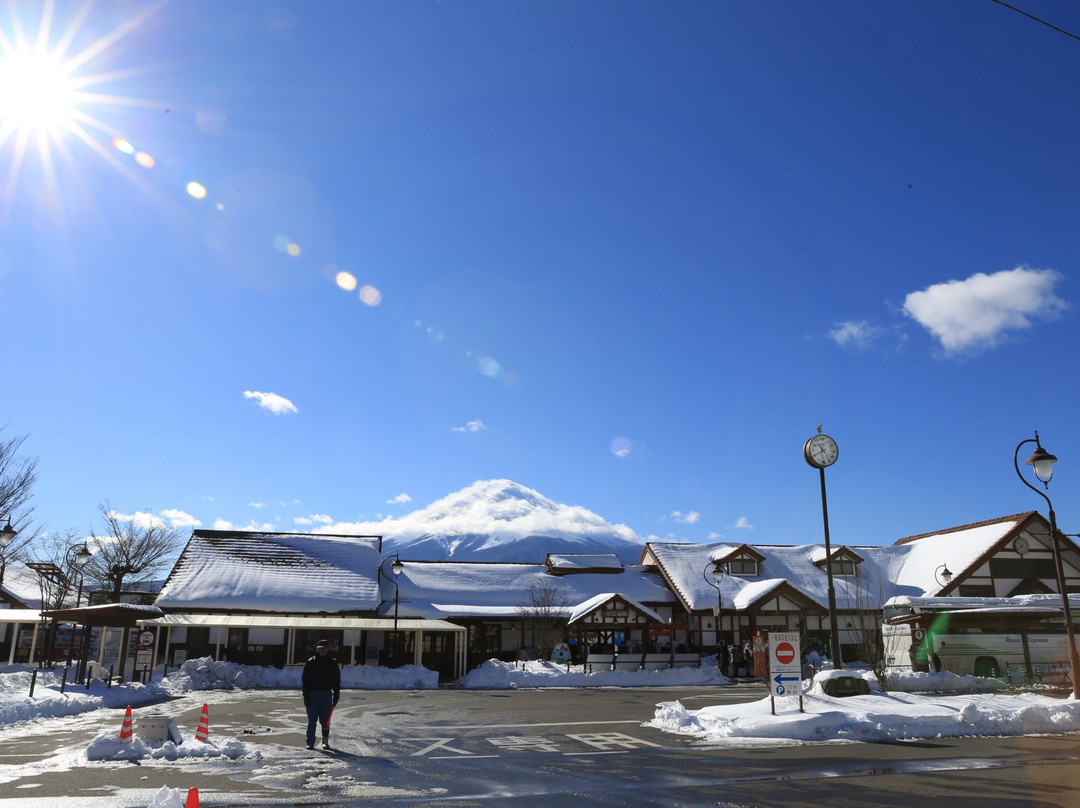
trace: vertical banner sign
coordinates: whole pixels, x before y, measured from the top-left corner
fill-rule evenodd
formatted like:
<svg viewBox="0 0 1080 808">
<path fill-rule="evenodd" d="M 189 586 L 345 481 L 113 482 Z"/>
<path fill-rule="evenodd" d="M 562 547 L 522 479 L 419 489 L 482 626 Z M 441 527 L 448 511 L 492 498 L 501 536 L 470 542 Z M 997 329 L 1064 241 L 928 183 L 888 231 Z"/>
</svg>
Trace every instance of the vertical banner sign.
<svg viewBox="0 0 1080 808">
<path fill-rule="evenodd" d="M 798 632 L 769 632 L 769 684 L 772 698 L 790 696 L 799 696 L 801 709 L 801 657 Z"/>
</svg>

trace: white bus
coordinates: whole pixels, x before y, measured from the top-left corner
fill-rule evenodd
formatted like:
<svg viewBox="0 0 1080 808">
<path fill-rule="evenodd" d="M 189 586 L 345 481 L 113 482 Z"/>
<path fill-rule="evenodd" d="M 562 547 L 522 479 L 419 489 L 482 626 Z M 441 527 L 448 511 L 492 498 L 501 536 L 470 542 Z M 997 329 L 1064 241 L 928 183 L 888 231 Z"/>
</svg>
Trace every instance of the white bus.
<svg viewBox="0 0 1080 808">
<path fill-rule="evenodd" d="M 885 603 L 882 635 L 886 668 L 922 671 L 941 670 L 963 675 L 1002 678 L 1011 683 L 1036 683 L 1069 684 L 1069 650 L 1060 594 L 1041 594 L 1010 597 L 893 597 Z M 1080 606 L 1080 595 L 1069 595 L 1075 625 Z"/>
</svg>

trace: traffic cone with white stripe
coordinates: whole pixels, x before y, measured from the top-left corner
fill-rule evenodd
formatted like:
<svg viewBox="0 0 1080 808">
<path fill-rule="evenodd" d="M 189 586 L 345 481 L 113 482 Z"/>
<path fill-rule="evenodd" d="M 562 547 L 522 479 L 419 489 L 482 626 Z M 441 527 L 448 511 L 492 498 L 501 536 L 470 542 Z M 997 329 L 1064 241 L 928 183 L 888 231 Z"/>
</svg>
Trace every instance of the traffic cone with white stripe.
<svg viewBox="0 0 1080 808">
<path fill-rule="evenodd" d="M 208 742 L 209 727 L 208 724 L 208 704 L 204 703 L 201 713 L 198 727 L 195 738 L 197 741 Z"/>
<path fill-rule="evenodd" d="M 183 808 L 200 808 L 198 789 L 193 787 L 194 788 L 190 788 Z"/>
<path fill-rule="evenodd" d="M 126 709 L 125 717 L 122 724 L 119 735 L 121 744 L 131 743 L 133 739 L 132 710 L 130 704 Z"/>
</svg>

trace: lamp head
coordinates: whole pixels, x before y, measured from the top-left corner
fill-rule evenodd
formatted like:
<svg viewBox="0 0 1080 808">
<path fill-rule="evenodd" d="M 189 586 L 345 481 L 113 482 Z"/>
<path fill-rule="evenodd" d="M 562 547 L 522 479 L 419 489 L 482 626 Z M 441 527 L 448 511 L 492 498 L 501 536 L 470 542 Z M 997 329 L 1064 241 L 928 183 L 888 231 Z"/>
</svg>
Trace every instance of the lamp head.
<svg viewBox="0 0 1080 808">
<path fill-rule="evenodd" d="M 953 574 L 948 568 L 946 564 L 943 564 L 939 569 L 941 570 L 940 574 L 940 578 L 947 584 L 952 580 Z"/>
<path fill-rule="evenodd" d="M 724 576 L 724 572 L 722 567 L 718 562 L 714 567 L 711 574 L 713 578 L 717 583 L 721 582 Z"/>
<path fill-rule="evenodd" d="M 12 526 L 8 516 L 6 525 L 2 528 L 0 528 L 0 547 L 5 547 L 9 546 L 17 534 L 17 531 Z"/>
<path fill-rule="evenodd" d="M 396 558 L 395 559 L 391 566 L 391 570 L 394 575 L 398 576 L 402 573 L 404 566 L 400 559 Z"/>
<path fill-rule="evenodd" d="M 1027 459 L 1026 464 L 1032 466 L 1035 475 L 1039 480 L 1045 484 L 1049 482 L 1053 475 L 1053 465 L 1057 460 L 1056 456 L 1048 452 L 1039 444 L 1032 455 Z"/>
<path fill-rule="evenodd" d="M 85 543 L 75 556 L 77 564 L 81 567 L 85 567 L 92 558 L 92 555 Z"/>
</svg>

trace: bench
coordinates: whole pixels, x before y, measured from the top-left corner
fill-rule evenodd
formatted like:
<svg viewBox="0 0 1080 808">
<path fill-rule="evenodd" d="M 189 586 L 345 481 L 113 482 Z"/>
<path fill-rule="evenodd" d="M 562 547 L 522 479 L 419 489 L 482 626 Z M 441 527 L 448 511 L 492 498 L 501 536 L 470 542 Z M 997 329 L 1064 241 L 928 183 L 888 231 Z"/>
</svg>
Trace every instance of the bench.
<svg viewBox="0 0 1080 808">
<path fill-rule="evenodd" d="M 625 670 L 636 671 L 641 669 L 643 655 L 639 653 L 618 654 L 615 659 L 614 666 L 614 670 Z"/>
<path fill-rule="evenodd" d="M 613 669 L 615 655 L 612 653 L 589 653 L 584 663 L 585 673 L 591 673 L 602 670 L 604 671 Z"/>
<path fill-rule="evenodd" d="M 671 653 L 648 653 L 643 656 L 642 665 L 642 670 L 657 670 L 668 669 L 671 665 Z"/>
<path fill-rule="evenodd" d="M 677 653 L 673 655 L 671 663 L 672 667 L 700 667 L 700 655 L 697 653 Z"/>
</svg>

